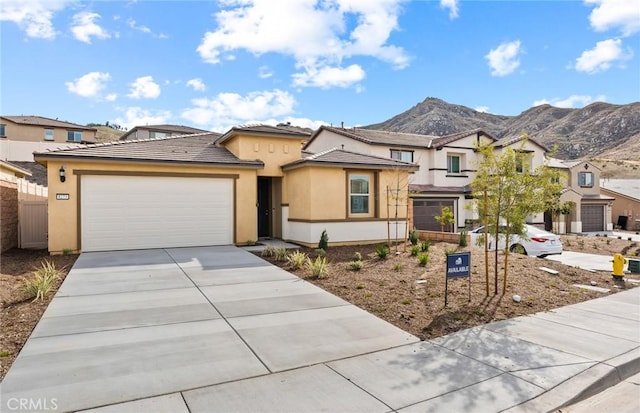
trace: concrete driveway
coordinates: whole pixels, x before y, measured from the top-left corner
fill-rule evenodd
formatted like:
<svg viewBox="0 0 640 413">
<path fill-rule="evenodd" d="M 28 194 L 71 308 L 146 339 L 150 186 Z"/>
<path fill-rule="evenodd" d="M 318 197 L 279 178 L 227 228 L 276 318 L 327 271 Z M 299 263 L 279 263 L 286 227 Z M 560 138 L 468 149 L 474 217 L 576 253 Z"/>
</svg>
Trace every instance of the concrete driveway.
<svg viewBox="0 0 640 413">
<path fill-rule="evenodd" d="M 551 255 L 544 258 L 561 263 L 565 265 L 595 271 L 605 271 L 612 272 L 613 268 L 612 260 L 614 256 L 601 255 L 568 251 L 564 251 L 559 255 Z M 624 270 L 628 270 L 628 263 L 624 265 Z"/>
<path fill-rule="evenodd" d="M 233 247 L 208 247 L 93 253 L 84 253 L 79 258 L 1 385 L 2 411 L 10 411 L 23 402 L 35 410 L 74 411 L 156 396 L 161 398 L 143 402 L 149 411 L 187 411 L 178 392 L 272 373 L 376 351 L 419 341 L 413 336 L 241 249 Z M 333 388 L 339 395 L 346 380 L 325 368 L 315 385 L 323 389 Z M 357 403 L 359 391 L 353 387 L 346 399 Z"/>
<path fill-rule="evenodd" d="M 430 411 L 536 412 L 549 411 L 591 395 L 640 372 L 640 287 L 550 312 L 490 323 L 424 342 L 358 308 L 234 246 L 82 254 L 0 386 L 1 411 L 67 411 L 88 410 L 101 413 L 152 412 L 351 412 Z"/>
</svg>

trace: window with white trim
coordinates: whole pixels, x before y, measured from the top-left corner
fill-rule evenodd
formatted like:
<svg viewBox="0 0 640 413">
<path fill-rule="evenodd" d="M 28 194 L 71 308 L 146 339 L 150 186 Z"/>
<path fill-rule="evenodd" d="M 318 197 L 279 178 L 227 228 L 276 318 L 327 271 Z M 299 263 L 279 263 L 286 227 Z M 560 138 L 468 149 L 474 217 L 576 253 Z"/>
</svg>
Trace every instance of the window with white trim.
<svg viewBox="0 0 640 413">
<path fill-rule="evenodd" d="M 54 130 L 52 129 L 44 129 L 44 139 L 47 141 L 53 141 L 54 139 Z"/>
<path fill-rule="evenodd" d="M 82 132 L 80 131 L 67 131 L 67 141 L 76 142 L 81 142 L 82 140 Z"/>
<path fill-rule="evenodd" d="M 593 187 L 593 173 L 591 172 L 579 172 L 578 177 L 578 185 L 581 187 Z"/>
<path fill-rule="evenodd" d="M 366 174 L 349 174 L 349 215 L 368 215 L 370 212 L 370 176 Z"/>
<path fill-rule="evenodd" d="M 413 151 L 395 150 L 391 149 L 391 158 L 397 160 L 413 163 Z"/>
<path fill-rule="evenodd" d="M 6 135 L 6 130 L 5 126 L 7 125 L 3 124 L 0 124 L 0 137 L 5 137 Z"/>
<path fill-rule="evenodd" d="M 447 173 L 450 174 L 460 174 L 461 172 L 461 155 L 449 154 L 447 156 Z"/>
<path fill-rule="evenodd" d="M 163 132 L 150 131 L 149 133 L 149 137 L 152 139 L 163 138 L 169 136 L 167 133 Z"/>
</svg>

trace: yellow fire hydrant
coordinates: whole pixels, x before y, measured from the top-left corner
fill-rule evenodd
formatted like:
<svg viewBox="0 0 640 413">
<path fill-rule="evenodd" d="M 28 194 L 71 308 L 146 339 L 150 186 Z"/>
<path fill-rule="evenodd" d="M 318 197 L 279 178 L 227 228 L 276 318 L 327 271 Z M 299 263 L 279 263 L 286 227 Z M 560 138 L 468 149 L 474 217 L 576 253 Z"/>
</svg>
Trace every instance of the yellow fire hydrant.
<svg viewBox="0 0 640 413">
<path fill-rule="evenodd" d="M 612 262 L 613 262 L 613 271 L 612 275 L 615 277 L 619 277 L 620 278 L 624 276 L 623 270 L 624 266 L 624 265 L 627 261 L 625 257 L 619 253 L 615 253 L 617 254 L 614 254 Z"/>
</svg>

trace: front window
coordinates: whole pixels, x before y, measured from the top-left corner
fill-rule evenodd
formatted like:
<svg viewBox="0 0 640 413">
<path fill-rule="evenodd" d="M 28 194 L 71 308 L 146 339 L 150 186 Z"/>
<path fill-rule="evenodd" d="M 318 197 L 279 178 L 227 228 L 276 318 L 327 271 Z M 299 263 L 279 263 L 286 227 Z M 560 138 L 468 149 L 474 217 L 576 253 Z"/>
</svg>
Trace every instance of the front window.
<svg viewBox="0 0 640 413">
<path fill-rule="evenodd" d="M 369 214 L 370 184 L 370 177 L 367 175 L 358 175 L 354 174 L 349 176 L 349 203 L 350 207 L 349 210 L 350 214 Z"/>
<path fill-rule="evenodd" d="M 460 164 L 460 156 L 458 155 L 448 155 L 447 158 L 447 173 L 450 174 L 459 174 L 461 173 Z"/>
<path fill-rule="evenodd" d="M 82 140 L 82 132 L 80 131 L 68 131 L 67 139 L 68 141 L 77 142 L 81 142 Z"/>
<path fill-rule="evenodd" d="M 580 172 L 578 176 L 578 185 L 581 187 L 593 187 L 593 173 L 591 172 Z"/>
<path fill-rule="evenodd" d="M 54 131 L 51 129 L 45 129 L 44 132 L 44 139 L 48 141 L 53 141 L 54 139 Z"/>
<path fill-rule="evenodd" d="M 4 124 L 0 124 L 0 137 L 4 137 L 6 136 L 5 131 L 5 126 Z"/>
<path fill-rule="evenodd" d="M 148 136 L 152 139 L 163 138 L 169 135 L 166 134 L 168 133 L 151 131 Z"/>
<path fill-rule="evenodd" d="M 391 150 L 391 158 L 393 159 L 411 163 L 413 163 L 413 151 Z"/>
</svg>

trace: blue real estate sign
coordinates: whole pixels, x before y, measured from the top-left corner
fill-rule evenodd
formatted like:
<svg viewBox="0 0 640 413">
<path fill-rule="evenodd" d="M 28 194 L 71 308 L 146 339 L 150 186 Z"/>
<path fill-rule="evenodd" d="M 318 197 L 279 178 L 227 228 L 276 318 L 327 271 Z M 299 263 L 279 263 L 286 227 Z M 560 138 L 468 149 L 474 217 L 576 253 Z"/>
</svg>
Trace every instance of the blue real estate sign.
<svg viewBox="0 0 640 413">
<path fill-rule="evenodd" d="M 469 277 L 469 301 L 471 301 L 471 291 L 470 268 L 470 252 L 464 252 L 462 253 L 456 253 L 447 255 L 446 270 L 445 295 L 445 306 L 447 306 L 448 298 L 448 282 L 449 278 L 460 278 Z"/>
<path fill-rule="evenodd" d="M 447 278 L 451 278 L 466 277 L 470 275 L 470 252 L 466 252 L 462 253 L 449 254 L 447 257 Z"/>
</svg>

